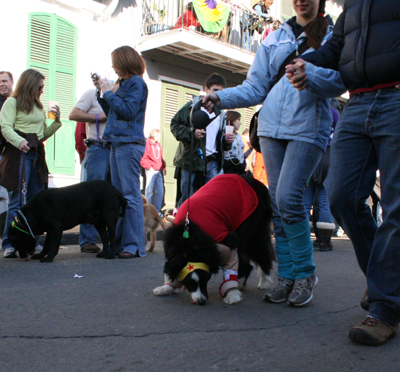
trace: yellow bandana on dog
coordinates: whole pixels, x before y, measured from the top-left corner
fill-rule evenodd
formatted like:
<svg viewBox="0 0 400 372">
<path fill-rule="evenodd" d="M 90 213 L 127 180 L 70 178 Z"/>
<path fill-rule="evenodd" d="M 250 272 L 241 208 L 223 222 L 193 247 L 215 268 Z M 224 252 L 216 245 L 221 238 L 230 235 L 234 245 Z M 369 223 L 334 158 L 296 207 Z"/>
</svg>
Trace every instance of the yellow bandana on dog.
<svg viewBox="0 0 400 372">
<path fill-rule="evenodd" d="M 194 262 L 189 262 L 182 270 L 178 275 L 179 280 L 181 281 L 190 273 L 197 269 L 205 270 L 205 271 L 209 272 L 209 266 L 206 264 L 197 262 L 193 263 Z"/>
</svg>

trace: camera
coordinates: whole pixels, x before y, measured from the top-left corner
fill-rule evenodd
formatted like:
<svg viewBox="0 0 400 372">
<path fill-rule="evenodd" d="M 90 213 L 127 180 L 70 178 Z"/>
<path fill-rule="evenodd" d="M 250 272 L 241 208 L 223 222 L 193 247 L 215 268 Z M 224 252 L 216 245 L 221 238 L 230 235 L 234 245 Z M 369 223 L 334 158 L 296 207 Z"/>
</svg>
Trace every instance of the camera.
<svg viewBox="0 0 400 372">
<path fill-rule="evenodd" d="M 95 73 L 91 73 L 91 77 L 93 81 L 95 81 L 99 80 L 100 76 L 97 72 L 93 72 Z"/>
</svg>

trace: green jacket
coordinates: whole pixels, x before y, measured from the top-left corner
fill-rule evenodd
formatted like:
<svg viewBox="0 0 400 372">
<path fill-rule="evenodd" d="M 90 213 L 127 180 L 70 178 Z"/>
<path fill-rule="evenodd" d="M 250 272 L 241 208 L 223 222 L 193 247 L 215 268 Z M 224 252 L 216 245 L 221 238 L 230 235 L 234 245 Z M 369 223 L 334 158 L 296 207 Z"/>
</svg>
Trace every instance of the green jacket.
<svg viewBox="0 0 400 372">
<path fill-rule="evenodd" d="M 195 134 L 192 130 L 190 122 L 190 112 L 192 107 L 202 97 L 195 97 L 194 100 L 187 102 L 175 115 L 171 121 L 171 132 L 179 143 L 179 145 L 174 158 L 174 165 L 178 168 L 189 170 L 191 155 L 191 136 Z M 194 144 L 192 154 L 193 158 L 192 163 L 192 170 L 197 171 L 206 172 L 206 137 L 205 135 L 202 139 L 194 139 Z M 224 151 L 230 150 L 232 145 L 225 142 L 226 112 L 222 111 L 220 115 L 220 127 L 216 138 L 217 144 L 217 153 L 218 169 L 221 170 L 223 166 L 224 156 Z M 201 153 L 199 154 L 200 151 L 197 149 L 201 149 Z"/>
</svg>

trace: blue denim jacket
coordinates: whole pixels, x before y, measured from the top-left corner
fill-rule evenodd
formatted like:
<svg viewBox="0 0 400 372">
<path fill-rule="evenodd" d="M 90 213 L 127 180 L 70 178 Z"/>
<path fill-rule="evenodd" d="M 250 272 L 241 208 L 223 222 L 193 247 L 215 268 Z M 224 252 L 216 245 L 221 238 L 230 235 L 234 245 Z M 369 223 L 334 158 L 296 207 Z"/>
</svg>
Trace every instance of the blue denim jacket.
<svg viewBox="0 0 400 372">
<path fill-rule="evenodd" d="M 145 139 L 143 131 L 144 127 L 144 121 L 148 92 L 147 85 L 141 76 L 135 75 L 122 83 L 116 92 L 109 91 L 104 94 L 104 98 L 110 106 L 106 127 L 102 138 L 108 142 L 138 143 L 145 145 Z"/>
<path fill-rule="evenodd" d="M 216 93 L 221 101 L 221 109 L 248 107 L 263 103 L 258 119 L 258 136 L 287 140 L 297 140 L 312 143 L 325 150 L 329 138 L 332 122 L 332 117 L 328 97 L 337 97 L 346 91 L 338 71 L 319 68 L 308 64 L 306 70 L 309 78 L 307 86 L 308 90 L 299 91 L 290 84 L 285 75 L 275 84 L 279 69 L 286 59 L 299 45 L 304 37 L 304 32 L 297 40 L 290 25 L 285 23 L 282 28 L 269 34 L 257 51 L 254 61 L 243 84 L 233 88 L 225 89 Z M 332 34 L 332 26 L 329 26 L 324 41 L 329 40 Z M 310 48 L 306 53 L 314 50 Z"/>
</svg>

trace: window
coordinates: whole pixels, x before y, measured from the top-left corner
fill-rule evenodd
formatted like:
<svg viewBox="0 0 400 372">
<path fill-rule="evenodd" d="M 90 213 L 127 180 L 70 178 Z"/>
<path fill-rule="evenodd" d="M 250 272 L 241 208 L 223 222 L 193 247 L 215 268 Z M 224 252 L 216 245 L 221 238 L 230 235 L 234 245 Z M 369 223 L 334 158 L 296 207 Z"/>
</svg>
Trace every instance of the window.
<svg viewBox="0 0 400 372">
<path fill-rule="evenodd" d="M 69 175 L 75 175 L 75 148 L 74 137 L 75 123 L 69 121 L 68 117 L 75 101 L 76 48 L 77 28 L 69 22 L 55 14 L 41 13 L 31 13 L 29 17 L 28 40 L 28 67 L 40 71 L 45 77 L 45 88 L 41 100 L 47 111 L 47 100 L 55 100 L 59 102 L 63 126 L 51 138 L 46 141 L 46 156 L 50 172 Z M 51 124 L 50 120 L 47 124 Z"/>
</svg>

